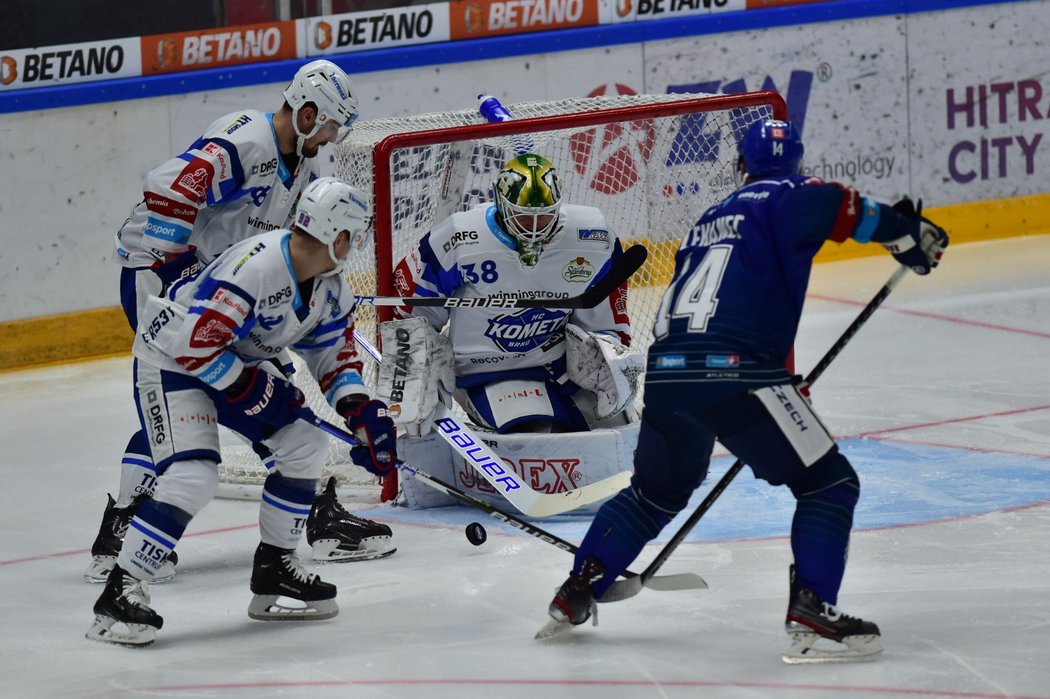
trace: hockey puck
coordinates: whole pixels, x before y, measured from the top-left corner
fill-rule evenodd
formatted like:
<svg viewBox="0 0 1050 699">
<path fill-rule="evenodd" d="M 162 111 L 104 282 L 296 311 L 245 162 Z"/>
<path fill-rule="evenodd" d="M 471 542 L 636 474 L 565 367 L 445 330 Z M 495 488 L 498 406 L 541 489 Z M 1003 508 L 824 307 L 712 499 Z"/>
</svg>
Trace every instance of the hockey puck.
<svg viewBox="0 0 1050 699">
<path fill-rule="evenodd" d="M 484 544 L 487 539 L 487 533 L 484 527 L 479 522 L 471 522 L 465 529 L 466 538 L 472 545 L 477 546 Z"/>
</svg>

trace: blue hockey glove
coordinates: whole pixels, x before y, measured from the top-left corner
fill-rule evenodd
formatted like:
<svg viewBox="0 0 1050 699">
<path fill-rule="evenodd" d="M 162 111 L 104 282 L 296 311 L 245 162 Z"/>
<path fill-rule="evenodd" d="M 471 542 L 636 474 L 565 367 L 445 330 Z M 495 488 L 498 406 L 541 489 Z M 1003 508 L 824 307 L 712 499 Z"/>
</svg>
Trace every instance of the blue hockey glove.
<svg viewBox="0 0 1050 699">
<path fill-rule="evenodd" d="M 197 256 L 195 246 L 190 246 L 188 250 L 174 258 L 165 262 L 157 261 L 150 267 L 162 281 L 165 289 L 181 279 L 193 277 L 203 269 L 204 265 Z"/>
<path fill-rule="evenodd" d="M 304 408 L 305 397 L 301 390 L 292 383 L 255 366 L 251 366 L 245 369 L 235 382 L 226 391 L 227 400 L 231 406 L 243 411 L 246 415 L 264 426 L 262 431 L 265 437 L 271 436 L 282 428 L 292 423 L 309 409 Z"/>
<path fill-rule="evenodd" d="M 950 244 L 946 231 L 921 215 L 922 207 L 921 200 L 917 206 L 906 197 L 893 205 L 894 210 L 909 221 L 903 228 L 906 234 L 896 239 L 882 243 L 900 264 L 908 267 L 916 274 L 925 275 L 938 265 L 944 250 Z"/>
<path fill-rule="evenodd" d="M 397 457 L 396 450 L 396 430 L 393 420 L 388 416 L 386 404 L 378 400 L 369 400 L 362 402 L 353 402 L 344 399 L 339 406 L 339 413 L 343 416 L 350 431 L 361 445 L 351 449 L 351 457 L 354 463 L 381 477 L 389 474 L 394 468 Z"/>
</svg>

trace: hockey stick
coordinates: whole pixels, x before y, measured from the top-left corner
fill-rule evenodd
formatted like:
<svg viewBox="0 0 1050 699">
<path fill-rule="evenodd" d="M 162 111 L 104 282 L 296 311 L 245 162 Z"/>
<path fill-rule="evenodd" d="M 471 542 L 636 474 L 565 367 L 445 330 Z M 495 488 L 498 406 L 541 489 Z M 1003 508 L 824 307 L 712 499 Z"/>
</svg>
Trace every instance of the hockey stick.
<svg viewBox="0 0 1050 699">
<path fill-rule="evenodd" d="M 467 427 L 458 420 L 444 404 L 439 402 L 434 423 L 437 433 L 471 465 L 505 498 L 526 516 L 541 518 L 566 512 L 614 495 L 629 484 L 631 476 L 630 471 L 624 471 L 596 482 L 569 491 L 553 494 L 536 491 L 518 477 L 514 471 L 504 467 L 502 459 Z M 381 354 L 355 329 L 355 339 L 378 363 L 382 363 Z"/>
<path fill-rule="evenodd" d="M 570 309 L 593 308 L 609 296 L 644 264 L 648 254 L 647 249 L 641 245 L 634 245 L 626 250 L 614 260 L 606 273 L 580 295 L 567 298 L 521 298 L 506 296 L 466 297 L 399 297 L 357 296 L 357 303 L 376 306 L 438 307 L 455 308 L 539 308 Z"/>
<path fill-rule="evenodd" d="M 626 599 L 635 595 L 647 584 L 720 496 L 745 465 L 738 458 L 730 468 L 715 485 L 693 513 L 645 569 L 637 578 L 628 578 L 621 587 L 622 596 L 618 599 Z M 817 380 L 896 287 L 908 271 L 906 267 L 900 266 L 837 340 L 805 378 L 803 385 L 810 385 Z"/>
<path fill-rule="evenodd" d="M 485 512 L 494 518 L 523 532 L 574 555 L 578 550 L 577 546 L 559 537 L 512 514 L 505 512 L 491 504 L 462 491 L 440 479 L 399 460 L 396 465 L 399 470 L 409 474 L 434 489 L 447 494 L 460 502 Z M 707 583 L 698 575 L 691 573 L 683 573 L 666 576 L 653 576 L 646 584 L 651 590 L 666 591 L 707 588 Z M 313 425 L 353 446 L 361 444 L 349 432 L 312 414 L 308 420 Z M 617 580 L 605 595 L 612 595 L 614 599 L 606 600 L 604 596 L 602 601 L 618 601 L 621 587 L 627 584 L 627 580 Z M 623 575 L 628 578 L 637 578 L 638 574 L 626 570 Z"/>
</svg>

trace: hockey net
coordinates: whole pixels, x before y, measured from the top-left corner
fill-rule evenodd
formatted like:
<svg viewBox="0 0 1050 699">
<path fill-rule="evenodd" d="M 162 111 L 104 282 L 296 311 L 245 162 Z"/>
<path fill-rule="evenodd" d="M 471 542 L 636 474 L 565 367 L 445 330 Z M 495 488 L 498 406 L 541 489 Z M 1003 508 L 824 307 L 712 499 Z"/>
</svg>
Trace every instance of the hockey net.
<svg viewBox="0 0 1050 699">
<path fill-rule="evenodd" d="M 652 326 L 664 288 L 671 279 L 678 243 L 703 212 L 735 188 L 736 144 L 743 131 L 754 121 L 768 117 L 786 118 L 786 105 L 778 93 L 761 92 L 732 95 L 666 94 L 605 96 L 505 104 L 515 120 L 488 124 L 477 109 L 361 121 L 335 152 L 335 174 L 373 196 L 376 235 L 366 248 L 353 254 L 346 277 L 358 295 L 394 295 L 393 269 L 427 231 L 449 215 L 491 199 L 492 184 L 503 164 L 520 152 L 531 151 L 549 158 L 561 177 L 562 201 L 598 207 L 625 247 L 639 242 L 650 250 L 647 264 L 630 280 L 629 307 L 636 347 L 646 350 L 652 339 Z M 268 473 L 249 446 L 224 442 L 220 495 L 247 496 L 256 493 Z M 344 443 L 333 441 L 324 476 L 336 475 L 342 492 L 352 491 L 367 500 L 390 499 L 397 493 L 396 475 L 381 483 L 352 463 Z M 355 326 L 362 337 L 377 346 L 377 323 L 389 309 L 358 306 Z M 339 421 L 304 368 L 295 375 L 315 411 L 331 421 Z M 378 367 L 363 350 L 366 383 L 374 390 Z"/>
</svg>

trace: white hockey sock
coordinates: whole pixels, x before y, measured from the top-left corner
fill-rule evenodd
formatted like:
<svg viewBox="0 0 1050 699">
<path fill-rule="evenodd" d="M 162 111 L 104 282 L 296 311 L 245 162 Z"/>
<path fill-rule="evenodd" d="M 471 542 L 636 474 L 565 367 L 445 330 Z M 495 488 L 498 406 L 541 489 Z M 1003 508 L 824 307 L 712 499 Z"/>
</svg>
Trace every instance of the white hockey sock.
<svg viewBox="0 0 1050 699">
<path fill-rule="evenodd" d="M 259 519 L 262 542 L 284 549 L 294 549 L 298 544 L 306 527 L 306 522 L 310 512 L 318 483 L 316 479 L 287 478 L 275 471 L 266 480 L 263 491 Z"/>
<path fill-rule="evenodd" d="M 140 430 L 130 439 L 121 463 L 121 474 L 119 491 L 116 500 L 117 507 L 124 508 L 128 506 L 136 496 L 141 494 L 152 495 L 154 491 L 158 474 L 147 444 L 144 433 Z"/>
</svg>

